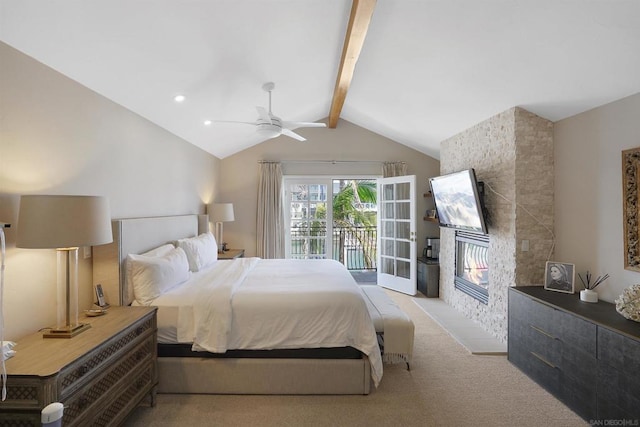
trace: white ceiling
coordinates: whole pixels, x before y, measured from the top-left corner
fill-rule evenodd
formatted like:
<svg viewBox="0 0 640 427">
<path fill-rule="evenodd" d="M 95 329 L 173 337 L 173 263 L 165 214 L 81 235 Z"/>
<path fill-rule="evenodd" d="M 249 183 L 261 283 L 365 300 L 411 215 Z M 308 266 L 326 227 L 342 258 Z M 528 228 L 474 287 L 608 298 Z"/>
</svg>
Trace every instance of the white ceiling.
<svg viewBox="0 0 640 427">
<path fill-rule="evenodd" d="M 202 125 L 204 119 L 252 121 L 257 117 L 255 105 L 267 106 L 267 94 L 261 90 L 262 83 L 274 80 L 273 113 L 288 121 L 318 121 L 328 117 L 352 1 L 348 0 L 90 0 L 0 0 L 0 40 L 222 159 L 261 141 L 251 126 L 239 124 Z M 634 0 L 413 0 L 378 0 L 367 36 L 342 113 L 341 118 L 438 158 L 440 141 L 513 106 L 520 106 L 553 122 L 640 91 L 640 1 Z M 172 96 L 183 93 L 188 99 L 177 105 Z M 321 143 L 316 136 L 305 143 Z"/>
</svg>

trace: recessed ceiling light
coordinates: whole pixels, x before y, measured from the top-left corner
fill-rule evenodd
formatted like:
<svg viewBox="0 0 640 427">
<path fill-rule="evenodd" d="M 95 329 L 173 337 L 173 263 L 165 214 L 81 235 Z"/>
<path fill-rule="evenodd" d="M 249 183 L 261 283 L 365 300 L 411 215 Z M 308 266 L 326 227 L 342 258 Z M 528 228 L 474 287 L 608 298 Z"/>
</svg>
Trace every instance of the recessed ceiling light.
<svg viewBox="0 0 640 427">
<path fill-rule="evenodd" d="M 212 124 L 212 121 L 210 120 L 205 120 L 204 123 L 205 126 L 208 126 Z"/>
<path fill-rule="evenodd" d="M 179 103 L 183 102 L 186 98 L 185 96 L 180 94 L 181 95 L 177 95 L 174 97 L 174 101 Z"/>
</svg>

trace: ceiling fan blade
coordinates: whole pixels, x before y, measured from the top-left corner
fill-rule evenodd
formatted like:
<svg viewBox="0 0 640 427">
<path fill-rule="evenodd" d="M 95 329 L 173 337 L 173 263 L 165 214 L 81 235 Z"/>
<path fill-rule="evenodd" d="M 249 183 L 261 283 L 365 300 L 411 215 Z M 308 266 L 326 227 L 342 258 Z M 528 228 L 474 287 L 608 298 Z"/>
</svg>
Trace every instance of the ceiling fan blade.
<svg viewBox="0 0 640 427">
<path fill-rule="evenodd" d="M 266 122 L 271 123 L 272 123 L 271 117 L 270 116 L 265 108 L 258 106 L 256 106 L 256 109 L 259 115 L 260 119 L 261 119 Z"/>
<path fill-rule="evenodd" d="M 286 128 L 282 128 L 282 134 L 290 137 L 299 141 L 305 141 L 307 140 L 303 137 Z"/>
<path fill-rule="evenodd" d="M 234 121 L 216 120 L 212 120 L 212 123 L 236 123 L 254 125 L 255 127 L 256 123 L 254 122 L 238 121 Z"/>
<path fill-rule="evenodd" d="M 293 122 L 285 121 L 282 126 L 291 129 L 306 127 L 307 128 L 322 128 L 326 127 L 326 123 L 304 122 Z"/>
</svg>

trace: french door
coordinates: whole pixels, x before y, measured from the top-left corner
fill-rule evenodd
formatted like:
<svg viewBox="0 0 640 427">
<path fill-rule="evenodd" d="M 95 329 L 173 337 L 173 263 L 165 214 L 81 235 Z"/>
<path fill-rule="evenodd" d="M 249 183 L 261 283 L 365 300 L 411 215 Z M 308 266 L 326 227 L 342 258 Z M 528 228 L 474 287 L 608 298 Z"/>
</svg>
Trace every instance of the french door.
<svg viewBox="0 0 640 427">
<path fill-rule="evenodd" d="M 415 295 L 417 291 L 416 284 L 417 275 L 416 268 L 417 259 L 416 254 L 415 191 L 415 175 L 378 179 L 377 183 L 378 189 L 378 264 L 377 281 L 378 285 L 397 291 L 411 295 Z"/>
<path fill-rule="evenodd" d="M 301 259 L 332 259 L 332 221 L 326 218 L 332 219 L 331 192 L 331 186 L 332 182 L 330 178 L 292 178 L 284 180 L 285 188 L 285 215 L 287 215 L 286 226 L 285 253 L 286 258 Z"/>
</svg>

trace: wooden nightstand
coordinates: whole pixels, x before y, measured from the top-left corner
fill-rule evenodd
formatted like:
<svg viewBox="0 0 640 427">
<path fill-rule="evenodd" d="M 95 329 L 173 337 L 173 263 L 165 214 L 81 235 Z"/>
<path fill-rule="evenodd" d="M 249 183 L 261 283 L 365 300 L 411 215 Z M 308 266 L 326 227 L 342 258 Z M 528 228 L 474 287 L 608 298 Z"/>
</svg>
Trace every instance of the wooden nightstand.
<svg viewBox="0 0 640 427">
<path fill-rule="evenodd" d="M 228 260 L 238 258 L 243 258 L 244 256 L 244 249 L 230 249 L 225 252 L 219 253 L 218 254 L 218 259 L 221 260 Z"/>
<path fill-rule="evenodd" d="M 156 307 L 111 307 L 106 315 L 91 318 L 81 315 L 81 322 L 92 324 L 90 329 L 70 339 L 54 338 L 43 339 L 42 333 L 35 333 L 16 342 L 16 355 L 6 361 L 7 378 L 7 399 L 0 402 L 0 426 L 41 426 L 41 409 L 53 402 L 62 402 L 64 406 L 63 426 L 110 425 L 119 425 L 136 406 L 148 395 L 153 406 L 157 387 Z"/>
</svg>

